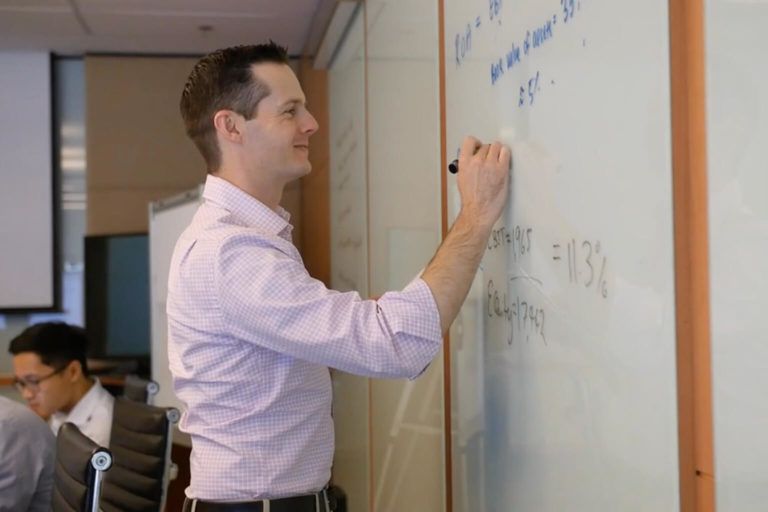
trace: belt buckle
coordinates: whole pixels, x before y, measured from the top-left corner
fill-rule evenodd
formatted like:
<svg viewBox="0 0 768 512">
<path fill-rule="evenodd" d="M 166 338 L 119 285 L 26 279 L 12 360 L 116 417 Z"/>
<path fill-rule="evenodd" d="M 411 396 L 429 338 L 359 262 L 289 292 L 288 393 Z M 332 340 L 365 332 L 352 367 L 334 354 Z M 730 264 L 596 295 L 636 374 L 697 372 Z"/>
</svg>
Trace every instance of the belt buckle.
<svg viewBox="0 0 768 512">
<path fill-rule="evenodd" d="M 331 512 L 335 511 L 337 508 L 337 501 L 334 493 L 330 492 L 328 488 L 322 490 L 322 492 L 325 503 L 326 511 Z"/>
<path fill-rule="evenodd" d="M 315 494 L 315 508 L 316 512 L 330 512 L 327 496 L 325 489 Z M 321 502 L 323 506 L 321 507 Z"/>
</svg>

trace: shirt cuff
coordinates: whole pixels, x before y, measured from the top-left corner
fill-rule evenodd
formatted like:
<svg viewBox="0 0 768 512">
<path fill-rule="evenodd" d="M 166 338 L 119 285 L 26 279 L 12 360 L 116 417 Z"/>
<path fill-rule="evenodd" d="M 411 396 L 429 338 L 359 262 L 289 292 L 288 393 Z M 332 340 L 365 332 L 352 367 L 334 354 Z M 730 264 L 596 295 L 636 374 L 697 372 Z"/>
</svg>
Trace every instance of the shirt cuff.
<svg viewBox="0 0 768 512">
<path fill-rule="evenodd" d="M 408 352 L 414 351 L 410 356 L 420 361 L 419 370 L 412 378 L 423 372 L 442 346 L 442 334 L 438 309 L 433 295 L 426 282 L 420 278 L 416 278 L 400 292 L 387 292 L 379 299 L 378 304 L 385 312 L 393 332 L 397 336 L 405 335 L 413 341 L 406 344 Z"/>
</svg>

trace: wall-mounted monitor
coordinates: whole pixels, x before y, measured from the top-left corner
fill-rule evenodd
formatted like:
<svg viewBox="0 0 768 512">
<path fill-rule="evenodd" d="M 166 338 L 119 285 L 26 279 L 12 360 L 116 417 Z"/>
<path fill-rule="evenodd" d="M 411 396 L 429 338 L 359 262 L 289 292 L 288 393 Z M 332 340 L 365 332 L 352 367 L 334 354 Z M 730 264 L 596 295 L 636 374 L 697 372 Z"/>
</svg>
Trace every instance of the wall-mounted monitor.
<svg viewBox="0 0 768 512">
<path fill-rule="evenodd" d="M 122 234 L 85 237 L 85 325 L 91 340 L 90 357 L 107 359 L 128 357 L 148 358 L 150 351 L 150 311 L 148 238 L 146 234 Z"/>
</svg>

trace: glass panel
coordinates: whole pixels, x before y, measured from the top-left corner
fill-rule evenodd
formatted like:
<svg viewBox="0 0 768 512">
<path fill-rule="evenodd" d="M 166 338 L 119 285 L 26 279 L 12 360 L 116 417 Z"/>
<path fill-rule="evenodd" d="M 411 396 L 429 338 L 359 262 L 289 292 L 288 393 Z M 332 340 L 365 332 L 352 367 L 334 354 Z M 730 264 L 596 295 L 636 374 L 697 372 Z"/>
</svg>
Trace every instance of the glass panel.
<svg viewBox="0 0 768 512">
<path fill-rule="evenodd" d="M 406 286 L 432 258 L 441 238 L 441 211 L 438 36 L 437 3 L 418 0 L 371 0 L 366 2 L 367 14 L 368 92 L 370 281 L 372 294 L 376 296 Z M 443 372 L 442 358 L 438 357 L 418 380 L 371 380 L 371 430 L 374 509 L 378 511 L 411 510 L 444 510 L 445 480 L 444 453 Z"/>
<path fill-rule="evenodd" d="M 768 300 L 768 273 L 764 270 L 768 256 L 768 176 L 765 163 L 768 159 L 768 98 L 764 89 L 768 79 L 765 55 L 768 44 L 768 2 L 709 0 L 705 4 L 706 41 L 709 220 L 713 406 L 717 511 L 732 512 L 765 510 L 768 494 L 768 346 L 764 317 Z"/>
<path fill-rule="evenodd" d="M 359 8 L 328 73 L 329 90 L 330 156 L 331 276 L 332 288 L 342 291 L 356 290 L 364 297 L 368 294 L 367 278 L 366 203 L 365 104 L 364 33 L 362 8 Z M 368 395 L 367 379 L 332 370 L 334 400 L 333 411 L 334 415 L 336 447 L 333 470 L 333 481 L 347 492 L 349 510 L 368 510 L 369 499 Z"/>
</svg>

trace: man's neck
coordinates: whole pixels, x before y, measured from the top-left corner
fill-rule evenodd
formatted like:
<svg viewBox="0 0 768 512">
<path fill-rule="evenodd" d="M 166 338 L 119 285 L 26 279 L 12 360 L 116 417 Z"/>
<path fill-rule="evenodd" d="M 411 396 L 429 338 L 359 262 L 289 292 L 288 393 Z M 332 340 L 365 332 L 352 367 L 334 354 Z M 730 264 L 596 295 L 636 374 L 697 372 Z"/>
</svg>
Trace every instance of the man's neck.
<svg viewBox="0 0 768 512">
<path fill-rule="evenodd" d="M 69 414 L 72 410 L 82 399 L 95 384 L 95 380 L 89 377 L 85 377 L 74 386 L 72 398 L 68 403 L 66 407 L 61 409 L 63 413 Z"/>
<path fill-rule="evenodd" d="M 270 183 L 265 180 L 260 182 L 252 178 L 248 179 L 241 173 L 228 172 L 225 170 L 220 170 L 212 175 L 225 180 L 259 201 L 277 213 L 280 207 L 285 184 Z"/>
</svg>

